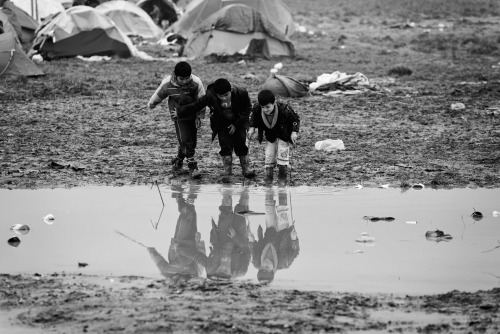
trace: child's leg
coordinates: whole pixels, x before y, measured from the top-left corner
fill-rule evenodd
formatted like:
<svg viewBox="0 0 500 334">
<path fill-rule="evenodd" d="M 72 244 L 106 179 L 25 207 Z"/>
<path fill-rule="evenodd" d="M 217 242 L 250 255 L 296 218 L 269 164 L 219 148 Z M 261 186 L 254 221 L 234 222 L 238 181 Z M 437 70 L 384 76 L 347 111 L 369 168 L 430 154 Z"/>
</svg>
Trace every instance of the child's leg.
<svg viewBox="0 0 500 334">
<path fill-rule="evenodd" d="M 277 150 L 277 164 L 280 165 L 288 166 L 289 164 L 290 150 L 290 144 L 287 142 L 283 141 L 280 139 L 278 139 Z"/>
<path fill-rule="evenodd" d="M 265 155 L 265 168 L 269 167 L 274 168 L 276 165 L 277 159 L 276 155 L 278 143 L 278 139 L 274 142 L 266 142 Z"/>
</svg>

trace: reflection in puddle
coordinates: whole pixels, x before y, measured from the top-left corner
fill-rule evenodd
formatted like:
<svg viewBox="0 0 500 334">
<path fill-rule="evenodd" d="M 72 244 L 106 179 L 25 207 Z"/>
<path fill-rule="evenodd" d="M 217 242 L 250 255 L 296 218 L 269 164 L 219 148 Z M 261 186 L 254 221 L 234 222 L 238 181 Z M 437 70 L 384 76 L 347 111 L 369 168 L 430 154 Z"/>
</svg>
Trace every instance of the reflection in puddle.
<svg viewBox="0 0 500 334">
<path fill-rule="evenodd" d="M 474 291 L 499 286 L 498 254 L 500 250 L 500 218 L 495 214 L 499 209 L 500 189 L 462 189 L 448 190 L 410 189 L 402 193 L 398 189 L 274 188 L 250 188 L 238 186 L 194 186 L 186 184 L 181 186 L 161 187 L 94 187 L 48 190 L 0 190 L 0 241 L 0 269 L 2 273 L 36 273 L 49 274 L 55 271 L 73 271 L 101 275 L 133 275 L 183 280 L 199 277 L 215 280 L 241 279 L 269 284 L 273 287 L 341 291 L 407 293 L 436 293 L 454 290 Z"/>
</svg>

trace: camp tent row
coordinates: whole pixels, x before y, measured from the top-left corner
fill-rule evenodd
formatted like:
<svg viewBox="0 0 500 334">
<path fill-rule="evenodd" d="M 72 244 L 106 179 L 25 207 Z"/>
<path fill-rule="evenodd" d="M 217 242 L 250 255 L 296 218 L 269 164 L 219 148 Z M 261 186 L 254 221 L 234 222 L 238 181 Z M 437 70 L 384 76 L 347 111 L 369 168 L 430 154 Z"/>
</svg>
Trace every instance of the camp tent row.
<svg viewBox="0 0 500 334">
<path fill-rule="evenodd" d="M 4 32 L 0 34 L 0 76 L 5 75 L 39 76 L 45 73 L 31 61 L 23 50 L 13 25 L 9 21 L 7 15 L 0 11 L 0 21 L 2 21 Z"/>
</svg>

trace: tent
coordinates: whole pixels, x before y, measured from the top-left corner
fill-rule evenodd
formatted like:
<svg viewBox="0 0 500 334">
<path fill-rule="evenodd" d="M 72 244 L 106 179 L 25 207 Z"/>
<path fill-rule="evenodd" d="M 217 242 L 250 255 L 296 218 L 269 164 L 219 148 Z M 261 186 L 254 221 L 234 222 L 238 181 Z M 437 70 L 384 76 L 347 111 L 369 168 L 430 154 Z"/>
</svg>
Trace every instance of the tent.
<svg viewBox="0 0 500 334">
<path fill-rule="evenodd" d="M 283 34 L 281 34 L 273 24 L 260 13 L 253 8 L 245 5 L 237 4 L 224 7 L 204 20 L 192 34 L 188 37 L 188 41 L 184 49 L 184 56 L 193 57 L 207 56 L 212 54 L 223 55 L 233 55 L 237 53 L 248 55 L 248 56 L 269 58 L 276 56 L 295 56 L 294 47 L 290 40 Z"/>
<path fill-rule="evenodd" d="M 32 17 L 38 22 L 40 22 L 47 17 L 54 14 L 61 12 L 65 10 L 64 6 L 57 0 L 11 0 L 16 6 L 20 8 L 27 13 Z"/>
<path fill-rule="evenodd" d="M 35 32 L 39 24 L 28 14 L 24 11 L 18 7 L 12 4 L 6 3 L 1 10 L 9 19 L 10 23 L 12 24 L 25 51 L 30 49 L 35 36 Z"/>
<path fill-rule="evenodd" d="M 179 16 L 180 12 L 179 8 L 170 0 L 141 0 L 136 4 L 145 11 L 153 20 L 157 25 L 161 26 L 163 21 L 167 21 L 171 24 L 177 21 Z"/>
<path fill-rule="evenodd" d="M 44 75 L 44 72 L 39 68 L 30 60 L 22 49 L 13 26 L 10 23 L 7 16 L 0 11 L 0 22 L 1 20 L 5 31 L 0 34 L 0 76 L 5 75 L 37 76 Z"/>
<path fill-rule="evenodd" d="M 241 4 L 249 6 L 253 8 L 258 12 L 271 21 L 282 34 L 289 36 L 294 32 L 294 21 L 289 9 L 281 0 L 193 0 L 186 6 L 185 11 L 181 18 L 168 29 L 167 31 L 187 37 L 188 31 L 195 29 L 198 24 L 223 7 L 237 4 Z"/>
<path fill-rule="evenodd" d="M 303 84 L 299 82 L 293 78 L 286 76 L 271 73 L 262 86 L 261 89 L 266 89 L 272 91 L 275 95 L 285 97 L 301 97 L 305 96 L 309 94 L 309 88 Z"/>
<path fill-rule="evenodd" d="M 122 0 L 111 1 L 105 2 L 94 8 L 108 17 L 126 34 L 130 36 L 139 36 L 147 40 L 158 41 L 163 37 L 163 30 L 157 26 L 146 12 L 138 6 L 131 2 Z"/>
<path fill-rule="evenodd" d="M 59 13 L 41 27 L 34 42 L 33 49 L 38 51 L 44 59 L 53 59 L 67 57 L 82 56 L 87 57 L 95 55 L 100 56 L 109 56 L 116 55 L 124 58 L 132 56 L 135 52 L 135 48 L 129 38 L 116 26 L 112 20 L 94 8 L 87 6 L 76 6 L 68 9 L 64 12 Z"/>
</svg>

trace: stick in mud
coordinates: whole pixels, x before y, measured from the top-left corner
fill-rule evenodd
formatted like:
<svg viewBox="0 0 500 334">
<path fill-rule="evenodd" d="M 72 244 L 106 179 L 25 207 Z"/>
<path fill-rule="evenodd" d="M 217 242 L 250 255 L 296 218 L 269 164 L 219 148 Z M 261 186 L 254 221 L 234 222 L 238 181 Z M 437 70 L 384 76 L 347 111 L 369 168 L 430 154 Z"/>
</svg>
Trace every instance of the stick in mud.
<svg viewBox="0 0 500 334">
<path fill-rule="evenodd" d="M 146 108 L 147 107 L 142 107 L 140 108 L 135 110 L 129 113 L 127 113 L 117 117 L 117 118 L 114 119 L 117 120 L 124 117 L 140 111 Z"/>
<path fill-rule="evenodd" d="M 144 247 L 144 248 L 148 248 L 147 246 L 138 241 L 134 239 L 115 229 L 115 233 L 119 234 L 133 242 L 134 242 Z"/>
</svg>

